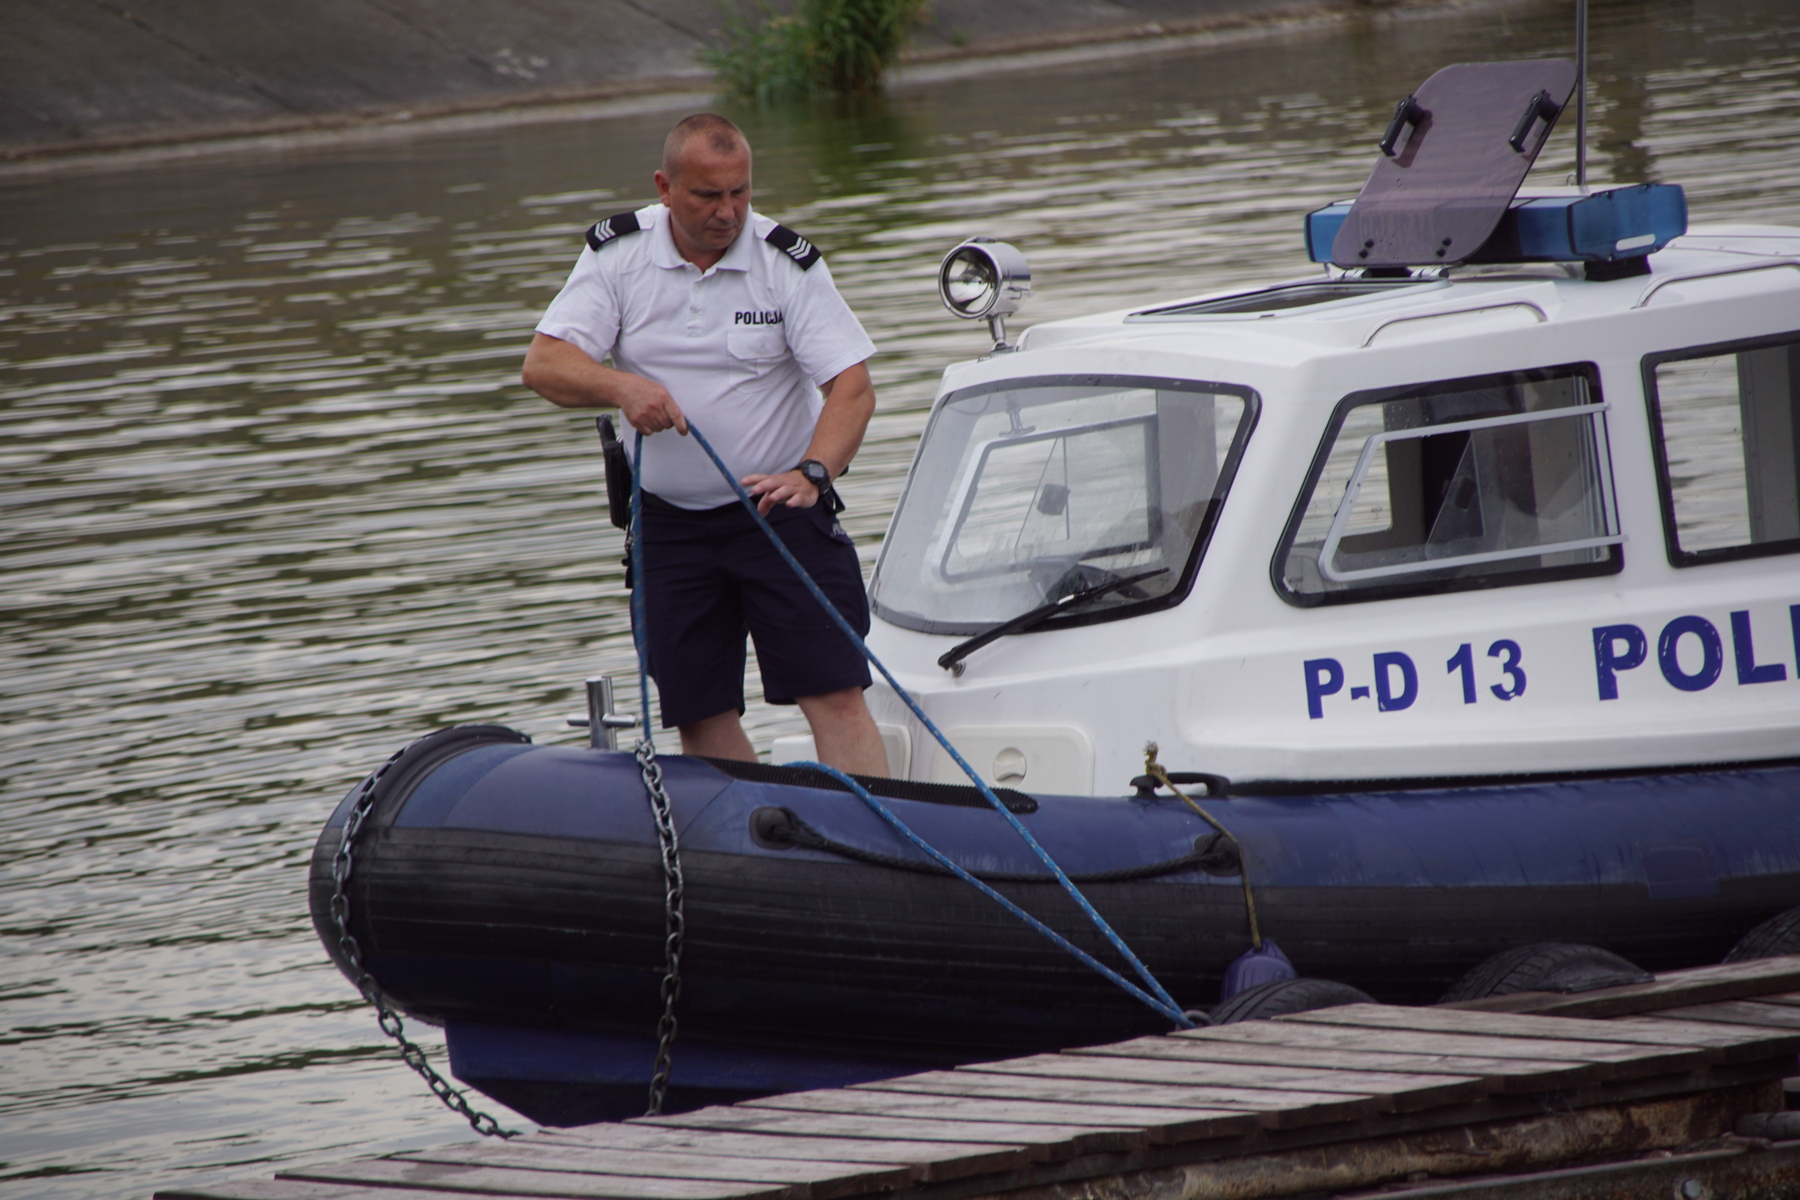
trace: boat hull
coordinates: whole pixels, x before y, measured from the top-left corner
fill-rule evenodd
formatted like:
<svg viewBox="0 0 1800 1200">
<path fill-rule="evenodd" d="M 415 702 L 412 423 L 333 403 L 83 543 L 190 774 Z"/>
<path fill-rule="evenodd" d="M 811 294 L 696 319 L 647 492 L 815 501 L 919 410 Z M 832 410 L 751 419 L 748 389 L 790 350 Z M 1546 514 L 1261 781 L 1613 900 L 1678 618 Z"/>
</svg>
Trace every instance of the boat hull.
<svg viewBox="0 0 1800 1200">
<path fill-rule="evenodd" d="M 779 768 L 737 768 L 672 755 L 662 761 L 681 842 L 686 927 L 671 1108 L 1106 1041 L 1166 1029 L 1166 1022 L 959 880 L 935 872 L 857 797 Z M 1464 970 L 1496 952 L 1532 941 L 1591 942 L 1654 971 L 1714 962 L 1749 928 L 1800 900 L 1800 764 L 1524 782 L 1235 797 L 1202 802 L 1242 843 L 1259 924 L 1306 976 L 1339 979 L 1388 1002 L 1430 1003 Z M 357 845 L 347 893 L 351 930 L 382 989 L 407 1014 L 448 1027 L 453 1071 L 462 1079 L 545 1124 L 569 1124 L 641 1112 L 661 1007 L 666 887 L 643 786 L 631 755 L 528 743 L 497 727 L 468 727 L 422 738 L 385 770 Z M 1251 944 L 1241 879 L 1229 861 L 1195 860 L 1213 832 L 1178 800 L 1032 796 L 1019 816 L 1152 970 L 1183 1006 L 1214 1004 L 1225 968 Z M 910 787 L 882 802 L 926 839 L 1102 961 L 1124 966 L 1002 818 L 967 789 Z M 332 866 L 354 791 L 320 835 L 311 875 L 313 918 L 329 951 L 344 965 L 330 914 Z M 884 862 L 758 840 L 770 809 L 785 810 L 829 842 Z"/>
</svg>

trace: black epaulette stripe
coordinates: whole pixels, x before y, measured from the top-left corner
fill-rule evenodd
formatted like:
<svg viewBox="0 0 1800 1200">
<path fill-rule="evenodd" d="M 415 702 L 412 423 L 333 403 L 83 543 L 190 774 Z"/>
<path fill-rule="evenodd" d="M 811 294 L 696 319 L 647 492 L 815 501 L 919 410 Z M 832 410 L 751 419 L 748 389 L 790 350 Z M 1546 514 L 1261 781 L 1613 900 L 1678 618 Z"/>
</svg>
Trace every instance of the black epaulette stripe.
<svg viewBox="0 0 1800 1200">
<path fill-rule="evenodd" d="M 596 251 L 609 242 L 627 234 L 638 232 L 641 227 L 635 210 L 607 217 L 587 229 L 585 236 L 588 246 Z"/>
<path fill-rule="evenodd" d="M 810 269 L 822 256 L 821 251 L 803 236 L 777 223 L 763 238 L 767 242 L 790 257 L 803 270 Z"/>
</svg>

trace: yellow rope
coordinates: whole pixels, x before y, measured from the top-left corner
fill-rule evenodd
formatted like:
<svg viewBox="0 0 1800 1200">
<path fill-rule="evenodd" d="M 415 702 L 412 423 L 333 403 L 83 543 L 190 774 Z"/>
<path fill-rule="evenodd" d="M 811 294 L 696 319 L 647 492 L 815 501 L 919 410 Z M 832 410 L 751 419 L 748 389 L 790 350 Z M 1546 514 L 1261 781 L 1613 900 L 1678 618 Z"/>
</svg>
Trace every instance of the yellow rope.
<svg viewBox="0 0 1800 1200">
<path fill-rule="evenodd" d="M 1164 767 L 1157 761 L 1158 745 L 1154 741 L 1145 743 L 1145 772 L 1187 803 L 1190 808 L 1228 840 L 1237 851 L 1239 862 L 1239 870 L 1253 948 L 1261 950 L 1262 942 L 1243 847 L 1228 829 L 1173 783 Z"/>
</svg>

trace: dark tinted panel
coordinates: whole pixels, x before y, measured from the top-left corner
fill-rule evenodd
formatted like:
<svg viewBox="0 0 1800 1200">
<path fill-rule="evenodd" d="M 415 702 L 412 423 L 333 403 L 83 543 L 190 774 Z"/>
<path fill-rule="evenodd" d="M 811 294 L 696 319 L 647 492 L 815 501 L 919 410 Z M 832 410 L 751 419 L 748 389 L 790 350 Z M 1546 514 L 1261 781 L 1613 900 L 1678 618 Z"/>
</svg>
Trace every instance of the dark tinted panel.
<svg viewBox="0 0 1800 1200">
<path fill-rule="evenodd" d="M 1649 400 L 1670 559 L 1678 566 L 1716 560 L 1800 551 L 1800 333 L 1779 338 L 1693 349 L 1649 357 L 1645 364 L 1646 393 Z"/>
</svg>

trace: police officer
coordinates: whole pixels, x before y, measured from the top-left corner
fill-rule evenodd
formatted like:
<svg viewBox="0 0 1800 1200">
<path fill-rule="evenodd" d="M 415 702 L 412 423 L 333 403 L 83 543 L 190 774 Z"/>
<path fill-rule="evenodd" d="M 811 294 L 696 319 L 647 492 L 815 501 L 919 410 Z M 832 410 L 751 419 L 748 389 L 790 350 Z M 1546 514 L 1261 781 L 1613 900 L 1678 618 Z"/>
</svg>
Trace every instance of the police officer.
<svg viewBox="0 0 1800 1200">
<path fill-rule="evenodd" d="M 884 747 L 861 693 L 871 683 L 867 662 L 794 576 L 687 430 L 690 415 L 811 575 L 861 634 L 868 632 L 868 605 L 856 551 L 834 516 L 842 507 L 831 485 L 858 450 L 876 401 L 866 362 L 875 348 L 837 291 L 819 251 L 803 238 L 750 209 L 752 152 L 741 130 L 723 117 L 700 113 L 677 124 L 665 141 L 662 168 L 653 175 L 661 204 L 607 218 L 587 231 L 587 248 L 539 324 L 525 360 L 523 383 L 553 403 L 566 408 L 616 407 L 644 439 L 642 452 L 644 588 L 650 670 L 658 685 L 664 726 L 678 728 L 684 753 L 754 761 L 755 755 L 741 725 L 746 632 L 755 643 L 767 700 L 798 704 L 810 724 L 820 760 L 852 773 L 886 775 Z"/>
</svg>

